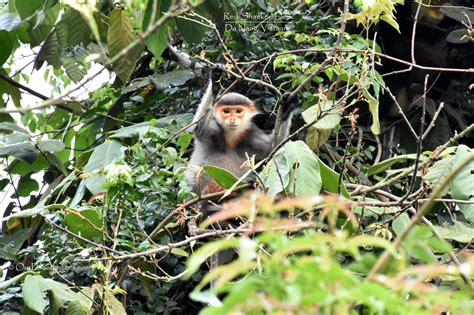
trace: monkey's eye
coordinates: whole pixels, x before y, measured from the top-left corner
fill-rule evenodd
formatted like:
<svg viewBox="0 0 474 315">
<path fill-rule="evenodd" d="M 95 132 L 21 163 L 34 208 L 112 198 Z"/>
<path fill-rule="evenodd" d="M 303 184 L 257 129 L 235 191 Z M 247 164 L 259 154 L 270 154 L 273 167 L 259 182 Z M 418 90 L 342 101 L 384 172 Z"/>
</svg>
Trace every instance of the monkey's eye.
<svg viewBox="0 0 474 315">
<path fill-rule="evenodd" d="M 225 109 L 222 111 L 226 114 L 229 114 L 231 112 L 227 109 Z"/>
<path fill-rule="evenodd" d="M 241 109 L 236 109 L 236 113 L 239 114 L 240 114 L 244 111 Z"/>
</svg>

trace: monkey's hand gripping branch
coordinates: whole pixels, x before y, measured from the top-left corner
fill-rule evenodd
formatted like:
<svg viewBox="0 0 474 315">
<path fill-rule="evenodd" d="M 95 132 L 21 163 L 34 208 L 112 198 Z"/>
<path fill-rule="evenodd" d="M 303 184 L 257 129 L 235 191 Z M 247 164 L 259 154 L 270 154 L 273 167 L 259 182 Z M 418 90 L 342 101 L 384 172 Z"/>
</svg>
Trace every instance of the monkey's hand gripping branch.
<svg viewBox="0 0 474 315">
<path fill-rule="evenodd" d="M 172 45 L 168 44 L 168 46 L 163 55 L 163 57 L 176 62 L 183 68 L 187 69 L 191 69 L 195 75 L 202 77 L 204 76 L 204 69 L 209 69 L 214 72 L 221 74 L 226 70 L 226 64 L 216 64 L 206 63 L 195 58 L 193 58 L 188 54 L 180 51 Z"/>
</svg>

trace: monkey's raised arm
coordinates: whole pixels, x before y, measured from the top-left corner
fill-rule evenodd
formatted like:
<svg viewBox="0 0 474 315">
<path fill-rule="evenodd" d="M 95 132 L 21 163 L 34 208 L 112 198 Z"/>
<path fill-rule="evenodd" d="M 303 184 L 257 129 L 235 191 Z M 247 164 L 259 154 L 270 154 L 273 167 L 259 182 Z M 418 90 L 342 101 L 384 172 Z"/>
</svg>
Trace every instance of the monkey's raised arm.
<svg viewBox="0 0 474 315">
<path fill-rule="evenodd" d="M 217 93 L 216 89 L 212 86 L 214 86 L 212 78 L 210 78 L 208 85 L 199 105 L 195 115 L 193 119 L 193 125 L 186 130 L 190 132 L 194 132 L 195 138 L 207 142 L 212 142 L 216 141 L 215 137 L 222 135 L 223 131 L 222 128 L 213 117 L 214 105 Z"/>
</svg>

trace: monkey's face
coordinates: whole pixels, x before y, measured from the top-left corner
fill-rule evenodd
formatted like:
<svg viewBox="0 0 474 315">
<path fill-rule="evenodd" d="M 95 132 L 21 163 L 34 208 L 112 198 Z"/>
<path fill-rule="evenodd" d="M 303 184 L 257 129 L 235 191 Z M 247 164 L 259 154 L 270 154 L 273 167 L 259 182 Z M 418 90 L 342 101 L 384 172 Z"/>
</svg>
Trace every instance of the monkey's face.
<svg viewBox="0 0 474 315">
<path fill-rule="evenodd" d="M 252 118 L 254 116 L 258 113 L 253 105 L 228 105 L 218 104 L 215 109 L 215 117 L 225 130 L 231 131 L 235 131 L 248 128 Z"/>
</svg>

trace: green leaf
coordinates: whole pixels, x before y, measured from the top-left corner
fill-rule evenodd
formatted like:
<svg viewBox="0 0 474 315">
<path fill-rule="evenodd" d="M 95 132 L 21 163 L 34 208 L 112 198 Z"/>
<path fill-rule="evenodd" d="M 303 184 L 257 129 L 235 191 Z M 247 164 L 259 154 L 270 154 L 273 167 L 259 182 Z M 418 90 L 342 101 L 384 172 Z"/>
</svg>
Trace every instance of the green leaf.
<svg viewBox="0 0 474 315">
<path fill-rule="evenodd" d="M 321 189 L 322 183 L 319 164 L 316 156 L 306 144 L 302 141 L 298 141 L 294 142 L 290 141 L 284 146 L 285 150 L 285 155 L 289 163 L 290 169 L 290 176 L 289 183 L 286 190 L 297 196 L 300 195 L 312 195 L 319 194 Z"/>
<path fill-rule="evenodd" d="M 337 126 L 342 118 L 340 110 L 334 106 L 334 102 L 332 100 L 328 100 L 319 104 L 314 105 L 305 110 L 302 114 L 303 118 L 306 123 L 310 123 L 316 120 L 318 121 L 311 127 L 318 129 L 327 130 L 331 130 Z"/>
<path fill-rule="evenodd" d="M 18 183 L 17 192 L 20 197 L 29 197 L 31 193 L 31 192 L 40 190 L 39 189 L 39 185 L 37 181 L 33 179 L 28 176 L 29 177 L 22 177 Z"/>
<path fill-rule="evenodd" d="M 3 217 L 3 221 L 6 221 L 13 218 L 23 218 L 32 217 L 43 211 L 44 207 L 43 203 L 42 205 L 38 205 L 33 208 L 27 210 L 23 210 L 12 214 L 4 218 Z"/>
<path fill-rule="evenodd" d="M 12 156 L 22 160 L 31 164 L 35 161 L 39 153 L 37 149 L 29 142 L 14 144 L 0 148 L 0 156 Z"/>
<path fill-rule="evenodd" d="M 88 239 L 99 239 L 103 234 L 99 231 L 102 226 L 102 221 L 99 212 L 95 209 L 85 209 L 77 211 L 76 210 L 77 214 L 73 212 L 68 212 L 65 217 L 65 223 L 69 230 L 74 233 L 78 234 Z M 92 227 L 91 223 L 94 225 Z"/>
<path fill-rule="evenodd" d="M 176 16 L 175 21 L 176 25 L 180 33 L 183 37 L 186 42 L 190 44 L 196 44 L 201 42 L 207 30 L 208 29 L 204 26 L 195 22 L 177 17 Z M 200 7 L 193 9 L 200 15 L 206 15 Z"/>
<path fill-rule="evenodd" d="M 290 168 L 289 163 L 284 153 L 283 148 L 277 152 L 269 163 L 265 167 L 263 171 L 263 176 L 262 176 L 265 180 L 265 184 L 268 188 L 268 194 L 272 197 L 281 192 L 288 186 L 289 180 L 289 176 Z"/>
<path fill-rule="evenodd" d="M 264 179 L 265 183 L 269 188 L 269 194 L 274 195 L 284 190 L 289 193 L 296 195 L 308 195 L 319 194 L 322 184 L 319 163 L 317 158 L 308 146 L 302 141 L 293 142 L 291 141 L 278 151 L 273 160 L 268 163 L 264 170 Z"/>
<path fill-rule="evenodd" d="M 53 30 L 49 35 L 46 40 L 41 47 L 34 65 L 35 70 L 39 70 L 42 66 L 45 61 L 56 69 L 60 68 L 61 64 L 60 55 L 60 48 L 56 31 Z"/>
<path fill-rule="evenodd" d="M 32 230 L 26 228 L 17 231 L 13 233 L 5 235 L 5 234 L 0 235 L 0 257 L 7 260 L 15 260 L 18 251 L 21 247 L 25 240 L 26 240 L 31 236 Z"/>
<path fill-rule="evenodd" d="M 435 189 L 439 183 L 444 181 L 445 178 L 451 173 L 453 166 L 454 160 L 454 156 L 449 155 L 449 156 L 440 160 L 435 163 L 430 167 L 428 173 L 422 178 L 427 182 L 432 184 Z M 450 185 L 446 185 L 441 193 L 441 196 L 447 195 L 450 189 Z"/>
<path fill-rule="evenodd" d="M 41 8 L 44 4 L 45 0 L 30 0 L 26 1 L 16 0 L 15 3 L 16 9 L 18 13 L 22 20 L 26 19 L 32 15 Z"/>
<path fill-rule="evenodd" d="M 84 171 L 91 174 L 85 179 L 85 184 L 89 191 L 94 194 L 96 193 L 106 191 L 103 187 L 105 180 L 105 176 L 100 174 L 100 171 L 104 169 L 104 167 L 112 163 L 116 160 L 123 157 L 123 153 L 125 149 L 118 141 L 114 140 L 108 140 L 95 148 L 87 163 L 84 167 Z"/>
<path fill-rule="evenodd" d="M 403 229 L 407 226 L 410 221 L 410 219 L 407 213 L 403 212 L 405 213 L 400 214 L 392 223 L 392 228 L 397 235 L 399 235 Z"/>
<path fill-rule="evenodd" d="M 204 165 L 203 168 L 209 176 L 215 180 L 219 185 L 226 189 L 228 189 L 232 187 L 235 182 L 237 182 L 238 178 L 230 172 L 227 170 L 216 166 L 208 165 Z"/>
<path fill-rule="evenodd" d="M 446 41 L 453 44 L 464 44 L 469 42 L 470 40 L 469 33 L 467 29 L 456 29 L 458 30 L 451 31 L 446 38 Z"/>
<path fill-rule="evenodd" d="M 107 37 L 107 40 L 110 56 L 114 57 L 119 54 L 133 42 L 136 38 L 132 31 L 131 23 L 129 18 L 123 10 L 119 9 L 113 9 L 109 16 L 109 25 Z M 135 62 L 140 53 L 143 48 L 136 47 L 132 51 L 121 57 L 117 61 L 113 63 L 113 68 L 119 78 L 124 82 L 128 81 L 135 68 Z"/>
<path fill-rule="evenodd" d="M 110 290 L 106 290 L 104 295 L 104 299 L 103 301 L 106 308 L 109 314 L 118 315 L 125 315 L 127 314 L 122 304 L 114 295 Z"/>
<path fill-rule="evenodd" d="M 37 145 L 42 151 L 55 152 L 62 151 L 65 147 L 64 143 L 62 141 L 58 140 L 46 140 L 42 141 L 38 141 Z"/>
<path fill-rule="evenodd" d="M 322 183 L 322 188 L 329 192 L 335 193 L 339 193 L 339 176 L 341 175 L 333 170 L 323 162 L 316 156 L 319 164 Z M 342 180 L 341 183 L 341 194 L 348 199 L 350 199 L 350 196 Z"/>
<path fill-rule="evenodd" d="M 38 16 L 41 14 L 45 17 L 42 21 L 38 18 L 36 25 L 31 24 L 28 30 L 29 35 L 30 39 L 30 47 L 36 47 L 47 38 L 56 22 L 60 10 L 60 6 L 59 4 L 39 12 Z"/>
<path fill-rule="evenodd" d="M 34 273 L 30 271 L 27 272 L 24 272 L 9 279 L 5 281 L 0 281 L 0 291 L 2 291 L 15 284 L 18 282 L 22 281 L 26 276 L 31 275 Z"/>
<path fill-rule="evenodd" d="M 362 91 L 367 102 L 369 106 L 369 110 L 372 116 L 372 124 L 371 129 L 372 133 L 376 135 L 380 134 L 380 130 L 379 113 L 378 109 L 379 105 L 379 101 L 370 94 L 367 89 L 363 88 Z"/>
<path fill-rule="evenodd" d="M 66 15 L 63 19 L 65 24 L 67 22 L 67 45 L 69 47 L 78 45 L 82 43 L 85 46 L 90 43 L 92 34 L 88 26 L 87 22 L 84 18 L 79 11 L 71 9 Z"/>
<path fill-rule="evenodd" d="M 4 122 L 0 123 L 0 131 L 2 130 L 15 131 L 26 134 L 27 135 L 29 134 L 26 130 L 20 127 L 13 123 L 7 122 Z"/>
<path fill-rule="evenodd" d="M 1 12 L 0 15 L 0 30 L 8 31 L 9 32 L 16 29 L 21 26 L 23 22 L 21 20 L 19 15 L 14 12 Z"/>
<path fill-rule="evenodd" d="M 28 275 L 25 280 L 23 284 L 22 290 L 23 300 L 26 306 L 32 310 L 42 314 L 47 304 L 44 299 L 44 291 L 42 282 L 43 278 L 40 276 L 32 275 Z"/>
<path fill-rule="evenodd" d="M 147 122 L 144 122 L 125 127 L 119 129 L 111 132 L 111 138 L 114 138 L 123 139 L 135 137 L 140 135 L 144 135 L 147 131 L 151 129 L 150 121 L 145 121 Z"/>
<path fill-rule="evenodd" d="M 387 169 L 389 169 L 392 165 L 410 160 L 415 160 L 416 158 L 416 154 L 408 154 L 404 155 L 400 155 L 383 161 L 379 163 L 373 165 L 368 168 L 368 175 L 370 176 L 381 173 Z"/>
<path fill-rule="evenodd" d="M 469 25 L 468 23 L 471 23 L 474 19 L 474 11 L 471 9 L 466 8 L 468 7 L 457 7 L 448 2 L 443 5 L 440 10 L 442 13 L 448 17 L 458 21 L 459 22 L 463 22 Z"/>
<path fill-rule="evenodd" d="M 96 172 L 102 170 L 106 166 L 110 164 L 119 158 L 121 158 L 125 149 L 121 144 L 121 143 L 115 140 L 107 140 L 102 144 L 96 147 L 93 152 L 84 168 L 84 172 Z"/>
<path fill-rule="evenodd" d="M 309 128 L 305 138 L 305 141 L 310 148 L 314 151 L 318 151 L 321 146 L 327 142 L 332 133 L 332 130 L 328 129 L 320 129 L 314 128 L 313 126 Z"/>
<path fill-rule="evenodd" d="M 38 155 L 34 162 L 31 164 L 26 162 L 22 160 L 17 159 L 12 162 L 10 166 L 10 173 L 15 174 L 23 176 L 31 172 L 35 173 L 45 169 L 45 168 L 49 166 L 49 162 L 45 159 L 44 155 Z"/>
<path fill-rule="evenodd" d="M 186 264 L 187 268 L 187 272 L 185 278 L 188 279 L 198 270 L 202 263 L 204 263 L 207 259 L 209 257 L 213 254 L 226 249 L 232 248 L 238 245 L 239 241 L 239 238 L 232 237 L 234 238 L 217 240 L 206 244 L 200 248 L 188 259 Z"/>
<path fill-rule="evenodd" d="M 159 74 L 151 76 L 150 78 L 154 85 L 160 90 L 166 89 L 172 86 L 181 86 L 189 80 L 194 78 L 195 76 L 192 70 L 187 69 L 185 70 L 179 70 L 168 72 L 164 74 Z"/>
<path fill-rule="evenodd" d="M 172 254 L 184 257 L 189 257 L 189 253 L 184 250 L 180 248 L 174 248 L 170 250 Z"/>
<path fill-rule="evenodd" d="M 474 161 L 471 161 L 456 175 L 451 184 L 451 194 L 454 199 L 466 200 L 474 202 Z M 457 149 L 456 154 L 453 161 L 453 167 L 461 163 L 474 153 L 474 151 L 465 145 L 460 145 Z M 474 223 L 474 204 L 465 204 L 459 203 L 458 205 L 465 217 L 469 222 Z"/>
<path fill-rule="evenodd" d="M 163 52 L 166 48 L 168 43 L 167 22 L 159 26 L 158 29 L 145 39 L 145 43 L 148 48 L 156 58 L 160 57 Z M 142 31 L 146 32 L 150 24 L 150 20 L 153 12 L 153 4 L 156 2 L 157 6 L 153 23 L 154 23 L 162 16 L 163 12 L 168 11 L 171 1 L 167 0 L 162 1 L 156 0 L 157 1 L 149 0 L 146 8 L 142 25 Z"/>
<path fill-rule="evenodd" d="M 453 240 L 462 243 L 471 243 L 474 238 L 474 227 L 458 221 L 454 220 L 453 222 L 454 224 L 450 226 L 436 226 L 436 229 L 439 233 L 444 239 Z"/>
<path fill-rule="evenodd" d="M 0 30 L 0 47 L 2 47 L 0 50 L 0 66 L 2 66 L 7 60 L 12 52 L 16 42 L 17 42 L 16 33 L 17 32 L 9 32 L 2 30 Z"/>
</svg>

